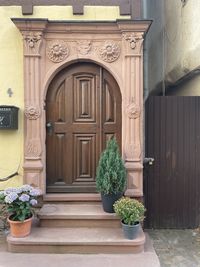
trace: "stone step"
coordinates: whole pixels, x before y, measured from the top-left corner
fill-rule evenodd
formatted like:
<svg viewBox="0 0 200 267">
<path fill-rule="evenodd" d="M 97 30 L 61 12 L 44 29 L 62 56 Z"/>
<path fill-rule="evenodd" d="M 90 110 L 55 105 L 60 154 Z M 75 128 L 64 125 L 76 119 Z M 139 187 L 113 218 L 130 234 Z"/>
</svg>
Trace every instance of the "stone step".
<svg viewBox="0 0 200 267">
<path fill-rule="evenodd" d="M 50 228 L 52 229 L 47 228 L 33 227 L 30 235 L 26 237 L 22 238 L 15 238 L 9 235 L 8 235 L 7 239 L 8 247 L 8 251 L 12 252 L 25 253 L 55 253 L 62 254 L 60 253 L 92 254 L 96 254 L 103 253 L 107 254 L 124 253 L 138 253 L 144 251 L 145 236 L 141 228 L 137 238 L 133 240 L 129 240 L 124 238 L 121 228 Z"/>
<path fill-rule="evenodd" d="M 81 204 L 44 204 L 39 212 L 38 216 L 40 220 L 40 226 L 43 227 L 101 227 L 108 227 L 117 228 L 121 227 L 119 218 L 113 213 L 108 213 L 104 212 L 101 203 Z"/>
</svg>

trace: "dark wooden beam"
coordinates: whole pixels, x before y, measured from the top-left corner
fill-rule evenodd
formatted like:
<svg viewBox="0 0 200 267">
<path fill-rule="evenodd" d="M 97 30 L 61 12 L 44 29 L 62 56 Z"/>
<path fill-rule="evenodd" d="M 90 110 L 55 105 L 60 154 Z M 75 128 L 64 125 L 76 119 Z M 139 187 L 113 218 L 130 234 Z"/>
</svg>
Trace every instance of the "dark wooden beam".
<svg viewBox="0 0 200 267">
<path fill-rule="evenodd" d="M 53 5 L 62 6 L 72 6 L 73 8 L 73 14 L 75 15 L 79 15 L 84 13 L 84 6 L 119 6 L 120 10 L 120 15 L 131 15 L 131 4 L 133 1 L 133 6 L 135 6 L 135 3 L 140 2 L 140 0 L 81 0 L 77 1 L 73 0 L 0 0 L 0 6 L 22 6 L 22 13 L 25 15 L 29 15 L 33 14 L 33 6 L 49 6 Z"/>
<path fill-rule="evenodd" d="M 33 5 L 32 0 L 22 0 L 22 14 L 25 15 L 32 15 L 33 13 Z"/>
<path fill-rule="evenodd" d="M 142 15 L 142 0 L 132 0 L 131 3 L 131 18 L 134 19 L 141 19 Z"/>
</svg>

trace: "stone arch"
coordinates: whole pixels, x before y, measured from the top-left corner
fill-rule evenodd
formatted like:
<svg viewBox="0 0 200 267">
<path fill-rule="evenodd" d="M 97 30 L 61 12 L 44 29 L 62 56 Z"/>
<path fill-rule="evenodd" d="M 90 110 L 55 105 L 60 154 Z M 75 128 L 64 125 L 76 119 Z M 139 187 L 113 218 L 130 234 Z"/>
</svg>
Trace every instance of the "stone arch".
<svg viewBox="0 0 200 267">
<path fill-rule="evenodd" d="M 50 68 L 49 70 L 44 79 L 44 80 L 43 84 L 41 88 L 42 88 L 43 100 L 45 100 L 48 88 L 51 82 L 58 73 L 67 67 L 73 64 L 80 62 L 90 62 L 98 65 L 102 67 L 108 71 L 113 77 L 116 81 L 120 89 L 121 94 L 123 93 L 122 88 L 122 76 L 121 78 L 120 74 L 117 74 L 112 67 L 112 66 L 104 64 L 104 63 L 99 60 L 90 59 L 82 57 L 83 58 L 76 58 L 72 60 L 68 60 L 58 66 L 56 65 L 52 66 L 51 70 Z"/>
<path fill-rule="evenodd" d="M 36 19 L 20 18 L 11 20 L 17 26 L 23 36 L 24 52 L 24 81 L 25 103 L 25 119 L 24 123 L 25 127 L 24 133 L 25 137 L 24 170 L 24 182 L 41 188 L 45 194 L 46 190 L 45 150 L 45 116 L 44 101 L 49 83 L 58 71 L 73 62 L 83 60 L 92 61 L 102 66 L 110 72 L 117 82 L 121 91 L 122 99 L 122 151 L 127 171 L 127 186 L 126 195 L 133 197 L 141 197 L 143 193 L 143 114 L 143 35 L 147 32 L 152 21 L 135 21 L 127 20 L 100 22 L 49 21 L 46 19 Z M 58 43 L 61 47 L 64 43 L 65 53 L 63 55 L 62 48 L 59 54 L 59 60 L 56 60 L 56 54 L 53 50 L 53 58 L 48 56 L 48 45 L 53 41 Z M 78 198 L 91 199 L 91 195 L 83 196 L 82 195 Z M 91 44 L 92 48 L 86 47 Z"/>
</svg>

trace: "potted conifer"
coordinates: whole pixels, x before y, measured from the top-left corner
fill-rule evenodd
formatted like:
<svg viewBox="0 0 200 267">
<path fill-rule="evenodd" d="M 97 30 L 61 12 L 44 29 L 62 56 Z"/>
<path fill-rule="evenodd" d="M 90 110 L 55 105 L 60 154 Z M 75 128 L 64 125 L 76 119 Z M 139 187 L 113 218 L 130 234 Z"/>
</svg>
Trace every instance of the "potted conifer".
<svg viewBox="0 0 200 267">
<path fill-rule="evenodd" d="M 103 208 L 105 212 L 114 213 L 113 204 L 122 196 L 126 186 L 126 170 L 121 156 L 119 150 L 117 142 L 115 138 L 111 138 L 107 143 L 107 147 L 101 155 L 98 166 L 97 171 L 96 181 L 97 191 L 101 193 Z"/>
</svg>

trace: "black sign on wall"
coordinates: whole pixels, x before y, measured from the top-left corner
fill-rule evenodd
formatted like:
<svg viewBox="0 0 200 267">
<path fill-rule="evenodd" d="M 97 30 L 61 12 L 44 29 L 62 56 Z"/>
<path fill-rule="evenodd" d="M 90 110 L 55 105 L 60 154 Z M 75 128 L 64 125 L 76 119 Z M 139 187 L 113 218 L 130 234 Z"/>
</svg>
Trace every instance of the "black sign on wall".
<svg viewBox="0 0 200 267">
<path fill-rule="evenodd" d="M 19 108 L 14 106 L 8 106 L 2 105 L 4 106 L 0 106 L 0 130 L 3 129 L 18 129 L 18 112 Z"/>
</svg>

